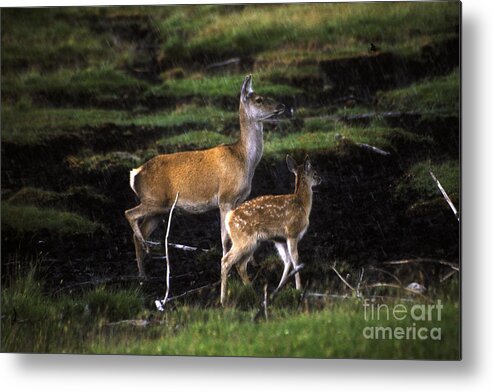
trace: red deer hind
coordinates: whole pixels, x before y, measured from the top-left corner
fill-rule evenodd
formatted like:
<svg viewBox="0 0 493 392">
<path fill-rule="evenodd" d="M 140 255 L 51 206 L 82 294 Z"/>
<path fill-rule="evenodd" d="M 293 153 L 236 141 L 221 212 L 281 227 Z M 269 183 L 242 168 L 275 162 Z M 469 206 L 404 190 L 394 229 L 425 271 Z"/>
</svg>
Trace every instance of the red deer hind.
<svg viewBox="0 0 493 392">
<path fill-rule="evenodd" d="M 226 214 L 246 199 L 250 195 L 252 179 L 263 152 L 263 121 L 280 114 L 284 111 L 284 105 L 254 93 L 252 86 L 252 75 L 247 75 L 241 87 L 239 108 L 240 130 L 240 137 L 235 143 L 227 145 L 223 144 L 209 149 L 158 155 L 130 172 L 130 186 L 141 201 L 139 205 L 124 212 L 133 232 L 139 276 L 145 277 L 143 265 L 144 256 L 149 250 L 146 240 L 157 227 L 162 216 L 167 214 L 179 193 L 176 209 L 196 214 L 219 208 L 221 224 L 221 236 L 223 255 L 227 252 L 228 236 L 224 224 Z"/>
</svg>

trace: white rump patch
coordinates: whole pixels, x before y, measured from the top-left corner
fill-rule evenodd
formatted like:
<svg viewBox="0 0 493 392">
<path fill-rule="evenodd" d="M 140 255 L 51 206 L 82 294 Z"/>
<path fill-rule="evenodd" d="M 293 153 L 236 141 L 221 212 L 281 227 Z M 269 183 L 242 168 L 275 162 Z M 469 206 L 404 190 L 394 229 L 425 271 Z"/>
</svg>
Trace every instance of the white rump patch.
<svg viewBox="0 0 493 392">
<path fill-rule="evenodd" d="M 130 171 L 130 186 L 135 193 L 137 194 L 137 193 L 134 187 L 135 176 L 142 170 L 142 167 L 140 167 L 135 169 L 134 169 Z"/>
</svg>

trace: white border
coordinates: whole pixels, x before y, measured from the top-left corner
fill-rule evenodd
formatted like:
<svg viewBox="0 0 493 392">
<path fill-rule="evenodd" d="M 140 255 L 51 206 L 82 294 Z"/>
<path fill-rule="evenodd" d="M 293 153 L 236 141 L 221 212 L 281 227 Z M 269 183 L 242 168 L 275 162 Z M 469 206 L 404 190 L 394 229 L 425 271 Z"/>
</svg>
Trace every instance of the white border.
<svg viewBox="0 0 493 392">
<path fill-rule="evenodd" d="M 51 391 L 85 391 L 96 388 L 100 390 L 137 391 L 161 390 L 168 391 L 196 390 L 201 391 L 261 390 L 312 391 L 348 391 L 355 390 L 368 392 L 385 390 L 400 391 L 454 390 L 479 391 L 488 390 L 493 384 L 491 367 L 493 326 L 492 321 L 493 260 L 491 256 L 493 215 L 492 210 L 493 127 L 489 127 L 493 114 L 492 74 L 493 70 L 492 56 L 493 24 L 490 2 L 475 0 L 463 0 L 463 198 L 462 210 L 463 226 L 463 362 L 331 360 L 307 360 L 224 358 L 94 356 L 66 355 L 28 355 L 0 354 L 0 389 L 5 390 L 37 390 L 47 388 Z M 2 6 L 70 5 L 63 1 L 32 2 L 3 0 Z M 140 4 L 136 1 L 106 1 L 105 4 Z M 95 1 L 76 1 L 73 5 L 92 5 L 102 3 Z M 161 1 L 145 1 L 141 4 L 165 4 Z M 197 2 L 179 1 L 184 4 Z"/>
</svg>

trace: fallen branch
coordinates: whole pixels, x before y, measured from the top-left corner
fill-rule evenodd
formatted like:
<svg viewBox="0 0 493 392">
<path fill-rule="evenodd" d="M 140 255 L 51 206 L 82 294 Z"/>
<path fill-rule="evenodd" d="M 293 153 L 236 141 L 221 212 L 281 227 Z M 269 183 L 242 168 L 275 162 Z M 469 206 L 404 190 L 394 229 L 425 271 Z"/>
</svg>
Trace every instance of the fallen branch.
<svg viewBox="0 0 493 392">
<path fill-rule="evenodd" d="M 186 251 L 196 251 L 209 252 L 210 250 L 211 249 L 206 249 L 179 244 L 172 243 L 168 243 L 169 246 L 174 248 L 179 249 Z M 145 242 L 149 245 L 154 246 L 161 246 L 162 244 L 161 242 L 157 241 L 152 241 L 148 240 Z"/>
<path fill-rule="evenodd" d="M 435 176 L 431 170 L 429 172 L 439 189 L 449 206 L 452 210 L 457 220 L 460 222 L 460 218 L 457 210 L 446 192 L 439 181 Z"/>
<path fill-rule="evenodd" d="M 199 287 L 194 289 L 192 289 L 181 294 L 173 297 L 168 298 L 168 301 L 166 302 L 170 302 L 177 299 L 182 298 L 186 296 L 202 290 L 207 288 L 211 288 L 216 286 L 220 284 L 220 281 L 217 281 L 217 282 Z"/>
<path fill-rule="evenodd" d="M 420 292 L 401 285 L 390 283 L 376 283 L 368 285 L 364 287 L 369 288 L 374 288 L 381 287 L 392 288 L 401 289 L 421 297 L 427 301 L 432 303 L 432 300 L 428 297 Z"/>
<path fill-rule="evenodd" d="M 390 155 L 390 153 L 374 146 L 364 143 L 356 143 L 358 146 L 376 153 L 382 155 L 386 156 Z"/>
<path fill-rule="evenodd" d="M 440 279 L 440 283 L 442 283 L 446 280 L 448 279 L 456 273 L 458 272 L 456 270 L 452 270 L 450 271 L 442 277 Z"/>
<path fill-rule="evenodd" d="M 160 301 L 158 300 L 156 301 L 156 305 L 159 311 L 164 311 L 164 307 L 168 299 L 170 286 L 169 282 L 170 280 L 170 266 L 168 248 L 168 240 L 171 223 L 172 215 L 177 202 L 179 196 L 179 192 L 177 192 L 174 202 L 170 210 L 168 221 L 167 229 L 165 237 L 165 244 L 166 264 L 167 268 L 166 273 L 166 293 L 164 299 Z"/>
<path fill-rule="evenodd" d="M 435 263 L 444 265 L 449 267 L 458 272 L 460 271 L 459 265 L 455 263 L 450 262 L 443 260 L 429 259 L 419 258 L 417 259 L 412 259 L 402 260 L 392 261 L 382 262 L 382 264 L 393 265 L 413 264 L 414 263 Z"/>
</svg>

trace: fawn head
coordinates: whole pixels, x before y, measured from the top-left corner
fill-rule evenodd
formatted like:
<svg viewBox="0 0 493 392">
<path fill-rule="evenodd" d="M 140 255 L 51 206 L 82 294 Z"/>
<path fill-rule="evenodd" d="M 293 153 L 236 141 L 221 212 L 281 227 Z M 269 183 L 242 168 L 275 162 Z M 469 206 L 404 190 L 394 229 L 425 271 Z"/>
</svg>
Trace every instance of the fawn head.
<svg viewBox="0 0 493 392">
<path fill-rule="evenodd" d="M 305 181 L 310 188 L 314 186 L 319 185 L 322 181 L 313 167 L 307 155 L 302 165 L 297 165 L 296 161 L 289 155 L 286 156 L 286 161 L 288 168 L 296 177 L 296 188 L 301 181 Z"/>
<path fill-rule="evenodd" d="M 252 75 L 247 75 L 244 80 L 241 88 L 240 97 L 240 112 L 243 112 L 249 120 L 260 121 L 264 121 L 274 116 L 282 114 L 285 110 L 285 106 L 271 99 L 255 93 L 252 86 Z"/>
</svg>

